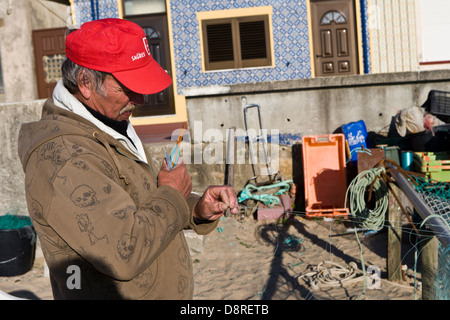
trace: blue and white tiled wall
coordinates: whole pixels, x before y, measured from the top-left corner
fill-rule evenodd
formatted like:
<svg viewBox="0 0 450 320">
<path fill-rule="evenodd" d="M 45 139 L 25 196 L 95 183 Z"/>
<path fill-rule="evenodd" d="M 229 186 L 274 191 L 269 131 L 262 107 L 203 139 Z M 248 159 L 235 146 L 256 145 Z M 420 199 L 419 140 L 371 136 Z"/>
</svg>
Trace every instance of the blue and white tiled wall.
<svg viewBox="0 0 450 320">
<path fill-rule="evenodd" d="M 170 0 L 171 21 L 173 41 L 173 52 L 175 59 L 175 68 L 178 92 L 180 94 L 187 88 L 227 85 L 311 78 L 311 68 L 308 25 L 307 0 Z M 202 72 L 202 66 L 199 27 L 196 12 L 258 7 L 273 6 L 272 22 L 274 54 L 274 67 Z M 359 4 L 360 10 L 362 54 L 365 73 L 394 72 L 413 70 L 417 64 L 414 15 L 414 0 L 391 1 L 377 0 L 357 0 Z M 119 17 L 119 0 L 73 0 L 77 28 L 86 21 L 109 17 Z M 389 50 L 395 45 L 397 50 Z"/>
<path fill-rule="evenodd" d="M 171 12 L 175 62 L 178 93 L 182 93 L 184 88 L 227 85 L 284 80 L 293 80 L 311 77 L 311 70 L 307 16 L 306 0 L 181 0 L 171 1 Z M 197 12 L 257 7 L 273 6 L 272 24 L 275 68 L 255 68 L 208 72 L 202 72 L 202 67 L 199 24 L 196 16 Z"/>
<path fill-rule="evenodd" d="M 84 22 L 100 19 L 107 18 L 119 18 L 118 1 L 116 0 L 73 0 L 75 16 L 75 27 L 77 28 L 81 26 Z"/>
<path fill-rule="evenodd" d="M 184 88 L 251 83 L 265 81 L 292 80 L 311 77 L 311 70 L 309 46 L 306 0 L 175 0 L 171 0 L 170 4 L 174 51 L 178 93 L 182 93 Z M 275 68 L 254 68 L 224 71 L 219 71 L 203 73 L 202 69 L 199 27 L 196 15 L 198 11 L 208 11 L 258 7 L 262 6 L 273 6 L 272 24 Z M 86 21 L 109 17 L 118 17 L 118 0 L 74 0 L 76 23 L 77 28 Z"/>
<path fill-rule="evenodd" d="M 369 45 L 370 39 L 369 23 L 368 8 L 368 0 L 360 0 L 360 8 L 361 26 L 362 52 L 362 56 L 364 68 L 364 73 L 367 74 L 371 73 L 371 58 L 370 43 Z"/>
</svg>

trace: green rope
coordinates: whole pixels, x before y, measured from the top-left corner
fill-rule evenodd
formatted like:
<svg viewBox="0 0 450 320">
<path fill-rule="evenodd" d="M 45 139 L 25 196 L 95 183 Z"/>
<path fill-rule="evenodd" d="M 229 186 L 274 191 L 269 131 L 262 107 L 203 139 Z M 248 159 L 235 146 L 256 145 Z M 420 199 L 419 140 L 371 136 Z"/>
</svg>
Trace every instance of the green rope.
<svg viewBox="0 0 450 320">
<path fill-rule="evenodd" d="M 380 179 L 381 173 L 385 172 L 385 167 L 379 167 L 360 172 L 350 184 L 346 192 L 345 207 L 347 211 L 347 198 L 350 202 L 350 213 L 352 216 L 363 220 L 363 224 L 367 229 L 379 231 L 383 227 L 385 219 L 385 212 L 387 211 L 389 203 L 388 190 L 386 184 Z M 361 263 L 363 275 L 363 291 L 359 299 L 362 299 L 366 292 L 367 284 L 365 264 L 362 250 L 362 246 L 357 232 L 357 228 L 355 226 L 355 235 L 359 247 Z M 366 192 L 373 183 L 373 188 L 372 193 L 375 197 L 375 208 L 372 210 L 368 209 L 365 199 Z"/>
<path fill-rule="evenodd" d="M 266 205 L 270 207 L 280 203 L 280 199 L 276 196 L 283 194 L 288 191 L 293 180 L 286 180 L 269 185 L 261 186 L 256 186 L 251 184 L 247 184 L 247 185 L 241 192 L 239 196 L 238 201 L 240 203 L 246 200 L 252 199 L 255 200 L 260 201 Z M 264 193 L 260 194 L 261 191 L 264 191 L 275 188 L 279 188 L 281 189 L 272 194 Z"/>
</svg>

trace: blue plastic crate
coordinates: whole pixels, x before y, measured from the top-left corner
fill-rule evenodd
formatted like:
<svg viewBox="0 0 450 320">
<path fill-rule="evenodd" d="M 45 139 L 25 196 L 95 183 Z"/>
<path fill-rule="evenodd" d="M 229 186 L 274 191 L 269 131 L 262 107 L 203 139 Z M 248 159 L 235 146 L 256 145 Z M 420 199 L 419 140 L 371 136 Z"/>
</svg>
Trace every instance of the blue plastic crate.
<svg viewBox="0 0 450 320">
<path fill-rule="evenodd" d="M 367 131 L 365 124 L 363 120 L 360 120 L 356 122 L 347 123 L 349 124 L 342 125 L 342 129 L 348 144 L 351 154 L 351 162 L 356 164 L 357 160 L 357 151 L 363 147 L 367 149 L 367 145 L 366 141 L 368 136 Z"/>
</svg>

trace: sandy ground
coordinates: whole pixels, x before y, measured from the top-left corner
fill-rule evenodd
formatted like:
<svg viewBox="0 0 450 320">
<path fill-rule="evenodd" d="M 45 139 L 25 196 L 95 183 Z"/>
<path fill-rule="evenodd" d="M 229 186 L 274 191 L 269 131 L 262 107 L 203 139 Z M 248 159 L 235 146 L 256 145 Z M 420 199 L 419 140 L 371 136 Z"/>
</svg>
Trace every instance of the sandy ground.
<svg viewBox="0 0 450 320">
<path fill-rule="evenodd" d="M 379 266 L 381 278 L 378 290 L 372 281 L 364 286 L 361 267 L 360 251 L 354 232 L 344 235 L 354 225 L 348 226 L 340 221 L 312 220 L 297 217 L 283 224 L 268 220 L 258 221 L 250 219 L 241 220 L 233 218 L 227 218 L 222 221 L 219 228 L 205 239 L 204 252 L 193 257 L 196 286 L 194 299 L 206 299 L 297 300 L 347 300 L 351 299 L 388 300 L 415 300 L 414 277 L 414 251 L 406 238 L 402 247 L 403 264 L 408 266 L 402 283 L 394 283 L 386 280 L 386 247 L 387 231 L 367 235 L 359 234 L 365 266 Z M 328 261 L 332 262 L 331 267 L 349 269 L 349 264 L 354 261 L 358 268 L 355 275 L 356 281 L 351 283 L 332 285 L 328 281 L 313 288 L 303 275 L 313 272 L 315 267 Z M 420 273 L 416 273 L 416 296 L 420 300 Z"/>
<path fill-rule="evenodd" d="M 222 218 L 218 228 L 204 238 L 203 252 L 196 252 L 192 256 L 195 283 L 194 300 L 349 300 L 356 299 L 379 300 L 412 300 L 421 298 L 420 273 L 416 273 L 418 287 L 414 290 L 414 251 L 407 234 L 403 235 L 402 263 L 408 267 L 401 283 L 386 281 L 386 246 L 387 232 L 367 234 L 359 233 L 363 257 L 366 267 L 378 265 L 381 276 L 378 289 L 372 289 L 372 282 L 363 283 L 360 256 L 361 252 L 353 232 L 348 233 L 350 225 L 341 221 L 321 219 L 309 220 L 297 216 L 284 223 L 273 220 L 265 220 L 259 221 L 252 218 L 234 217 Z M 48 277 L 44 275 L 44 260 L 38 249 L 33 269 L 24 275 L 12 277 L 0 277 L 0 290 L 16 297 L 37 300 L 52 300 L 52 295 Z M 329 286 L 325 284 L 314 287 L 302 275 L 313 272 L 315 267 L 327 260 L 348 271 L 350 262 L 355 262 L 358 268 L 355 274 L 356 282 Z"/>
</svg>

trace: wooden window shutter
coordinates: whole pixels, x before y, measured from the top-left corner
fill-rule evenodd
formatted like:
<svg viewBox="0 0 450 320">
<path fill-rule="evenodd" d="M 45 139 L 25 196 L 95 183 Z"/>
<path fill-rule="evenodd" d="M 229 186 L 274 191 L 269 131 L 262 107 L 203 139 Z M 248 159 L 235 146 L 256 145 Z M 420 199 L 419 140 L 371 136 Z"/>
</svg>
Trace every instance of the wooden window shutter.
<svg viewBox="0 0 450 320">
<path fill-rule="evenodd" d="M 267 58 L 266 43 L 264 21 L 255 21 L 253 22 L 243 22 L 239 24 L 240 37 L 241 47 L 241 57 L 243 60 L 263 58 Z"/>
<path fill-rule="evenodd" d="M 206 39 L 205 50 L 205 64 L 206 70 L 230 69 L 235 67 L 235 55 L 234 50 L 232 21 L 220 22 L 216 21 L 210 21 L 204 25 L 203 29 L 204 39 Z"/>
<path fill-rule="evenodd" d="M 268 29 L 268 16 L 253 16 L 251 17 L 244 17 L 225 19 L 209 20 L 203 21 L 202 25 L 203 39 L 205 39 L 204 52 L 206 70 L 216 70 L 249 67 L 269 66 L 271 64 L 270 49 L 270 40 Z"/>
<path fill-rule="evenodd" d="M 270 42 L 268 23 L 268 16 L 256 16 L 250 17 L 242 18 L 239 24 L 240 47 L 241 59 L 240 63 L 241 67 L 254 67 L 267 66 L 271 65 Z"/>
<path fill-rule="evenodd" d="M 208 48 L 209 62 L 217 62 L 232 61 L 234 60 L 233 47 L 233 43 L 232 30 L 231 23 L 222 24 L 210 25 L 207 26 L 207 36 Z"/>
</svg>

